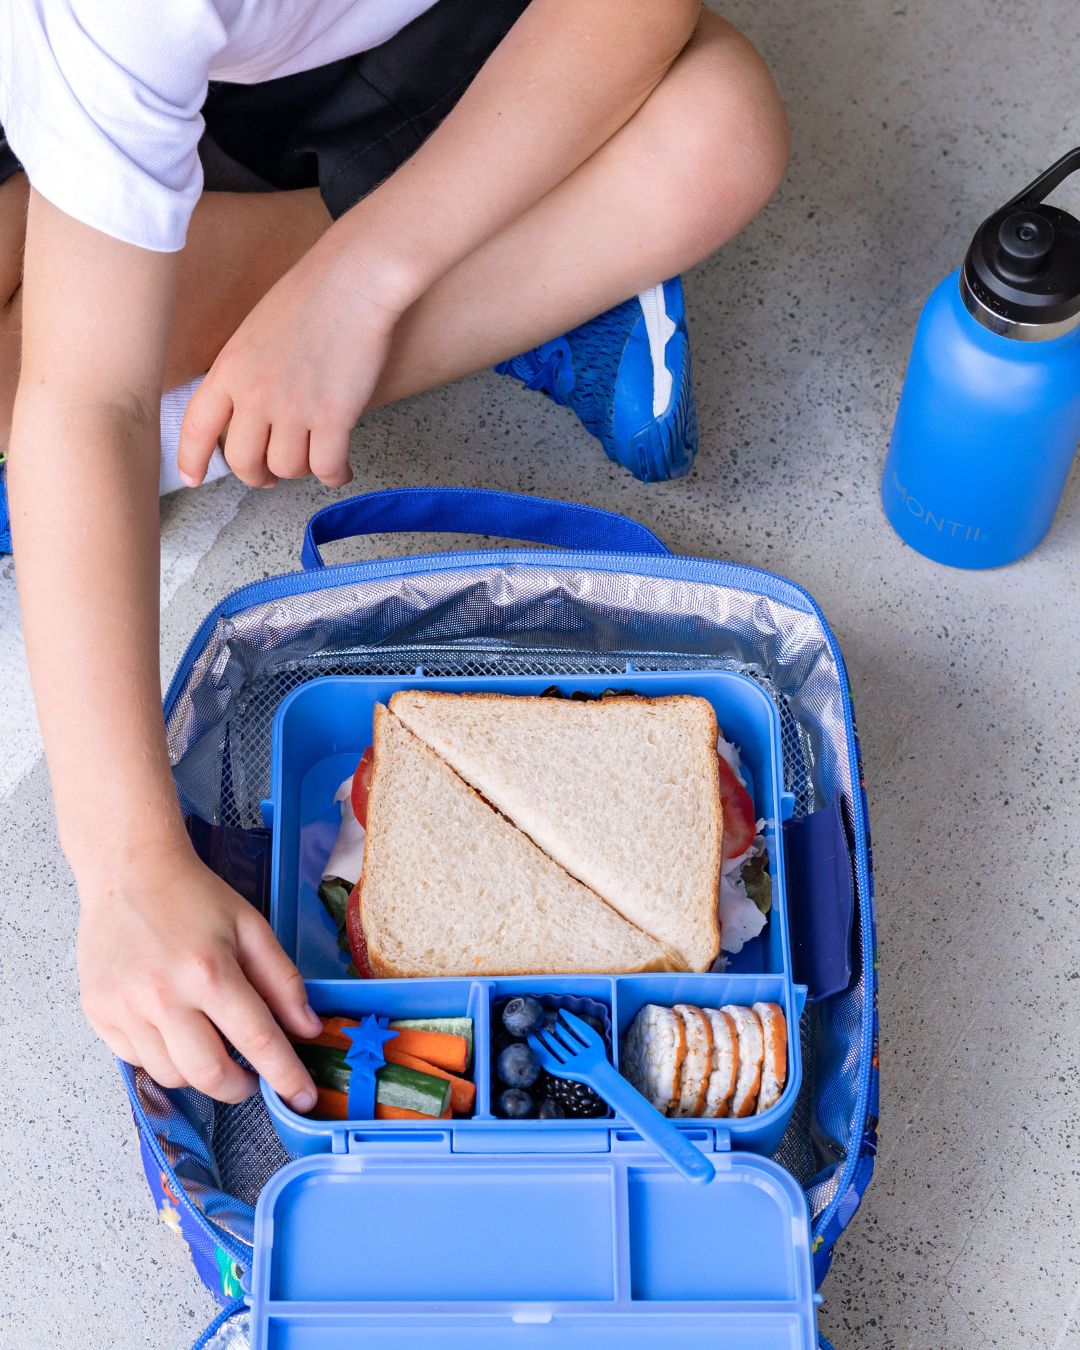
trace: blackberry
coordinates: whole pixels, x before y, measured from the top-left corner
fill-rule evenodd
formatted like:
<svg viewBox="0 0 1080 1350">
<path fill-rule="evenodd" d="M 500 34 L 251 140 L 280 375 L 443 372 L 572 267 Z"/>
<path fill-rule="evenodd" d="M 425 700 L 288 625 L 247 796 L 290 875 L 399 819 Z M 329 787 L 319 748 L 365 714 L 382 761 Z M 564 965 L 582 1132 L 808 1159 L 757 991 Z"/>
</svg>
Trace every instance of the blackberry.
<svg viewBox="0 0 1080 1350">
<path fill-rule="evenodd" d="M 608 1105 L 587 1085 L 573 1080 L 557 1078 L 544 1072 L 535 1084 L 535 1096 L 541 1100 L 548 1099 L 562 1108 L 567 1117 L 592 1118 L 608 1115 Z"/>
</svg>

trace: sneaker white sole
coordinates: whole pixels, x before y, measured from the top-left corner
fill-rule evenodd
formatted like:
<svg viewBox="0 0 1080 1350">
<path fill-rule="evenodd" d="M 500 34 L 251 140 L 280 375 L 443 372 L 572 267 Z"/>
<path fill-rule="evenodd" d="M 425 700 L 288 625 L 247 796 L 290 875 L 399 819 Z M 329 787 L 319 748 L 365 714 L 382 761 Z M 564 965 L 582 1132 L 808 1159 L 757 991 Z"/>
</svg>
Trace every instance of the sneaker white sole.
<svg viewBox="0 0 1080 1350">
<path fill-rule="evenodd" d="M 663 285 L 659 284 L 638 295 L 645 321 L 653 375 L 653 388 L 652 411 L 655 418 L 665 413 L 670 406 L 673 390 L 673 377 L 665 361 L 667 345 L 678 327 L 666 312 Z"/>
</svg>

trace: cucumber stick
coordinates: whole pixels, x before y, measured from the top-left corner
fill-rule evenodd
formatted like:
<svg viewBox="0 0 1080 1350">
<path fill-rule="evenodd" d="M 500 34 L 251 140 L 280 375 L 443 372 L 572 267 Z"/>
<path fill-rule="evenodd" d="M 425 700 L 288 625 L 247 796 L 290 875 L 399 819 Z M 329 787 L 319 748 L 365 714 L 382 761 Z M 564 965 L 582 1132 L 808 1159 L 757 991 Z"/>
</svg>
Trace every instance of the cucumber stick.
<svg viewBox="0 0 1080 1350">
<path fill-rule="evenodd" d="M 344 1051 L 330 1047 L 306 1045 L 301 1043 L 294 1046 L 298 1055 L 311 1074 L 317 1085 L 346 1093 L 348 1092 L 351 1071 Z"/>
<path fill-rule="evenodd" d="M 436 1117 L 441 1116 L 449 1101 L 451 1086 L 449 1081 L 402 1066 L 388 1063 L 376 1073 L 376 1100 L 378 1104 L 405 1108 Z M 351 1071 L 344 1050 L 299 1044 L 295 1049 L 318 1085 L 348 1094 Z"/>
<path fill-rule="evenodd" d="M 473 1019 L 463 1016 L 416 1018 L 392 1020 L 389 1023 L 390 1029 L 427 1031 L 463 1037 L 467 1044 L 467 1068 L 471 1062 L 473 1049 Z"/>
<path fill-rule="evenodd" d="M 388 1064 L 376 1073 L 376 1102 L 381 1105 L 409 1109 L 434 1117 L 441 1116 L 449 1101 L 451 1086 L 449 1081 L 396 1064 Z"/>
</svg>

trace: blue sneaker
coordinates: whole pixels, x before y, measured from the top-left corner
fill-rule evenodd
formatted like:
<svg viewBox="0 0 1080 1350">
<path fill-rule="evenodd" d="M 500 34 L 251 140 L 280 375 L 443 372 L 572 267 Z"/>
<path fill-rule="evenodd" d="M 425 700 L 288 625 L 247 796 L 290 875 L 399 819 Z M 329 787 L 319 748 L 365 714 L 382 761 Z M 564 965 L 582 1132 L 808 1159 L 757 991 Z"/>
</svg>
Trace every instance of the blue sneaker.
<svg viewBox="0 0 1080 1350">
<path fill-rule="evenodd" d="M 6 479 L 6 466 L 7 456 L 6 452 L 0 452 L 0 556 L 12 553 L 9 510 L 7 502 Z"/>
<path fill-rule="evenodd" d="M 550 396 L 556 403 L 570 407 L 591 434 L 600 440 L 607 455 L 645 483 L 682 477 L 691 469 L 698 447 L 697 417 L 691 375 L 691 362 L 681 279 L 676 277 L 627 301 L 562 336 L 495 366 L 496 373 L 509 375 Z"/>
</svg>

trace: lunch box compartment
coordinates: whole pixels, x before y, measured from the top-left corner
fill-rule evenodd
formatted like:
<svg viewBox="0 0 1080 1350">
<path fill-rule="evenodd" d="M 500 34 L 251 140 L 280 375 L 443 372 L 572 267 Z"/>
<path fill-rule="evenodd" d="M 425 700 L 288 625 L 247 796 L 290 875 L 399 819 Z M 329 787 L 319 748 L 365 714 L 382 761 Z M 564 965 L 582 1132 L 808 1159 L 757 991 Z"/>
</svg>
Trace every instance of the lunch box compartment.
<svg viewBox="0 0 1080 1350">
<path fill-rule="evenodd" d="M 788 1065 L 784 1090 L 778 1102 L 766 1112 L 738 1119 L 681 1118 L 676 1122 L 683 1128 L 701 1127 L 729 1129 L 733 1146 L 771 1155 L 777 1148 L 793 1112 L 802 1082 L 802 1064 L 799 1025 L 807 991 L 777 976 L 694 974 L 672 975 L 656 974 L 615 977 L 615 1018 L 618 1054 L 625 1034 L 640 1009 L 650 1003 L 672 1008 L 677 1002 L 716 1009 L 729 1003 L 748 1007 L 757 1001 L 778 1003 L 784 1012 L 788 1030 L 787 1041 Z"/>
<path fill-rule="evenodd" d="M 473 1021 L 473 1056 L 466 1075 L 478 1084 L 475 1117 L 488 1113 L 488 1076 L 479 1046 L 488 1044 L 487 1026 L 488 1002 L 486 985 L 461 979 L 412 980 L 411 982 L 350 980 L 307 982 L 308 1001 L 320 1016 L 338 1015 L 360 1020 L 369 1015 L 383 1016 L 390 1019 L 469 1016 Z M 370 1120 L 351 1122 L 317 1119 L 291 1111 L 264 1078 L 260 1080 L 262 1094 L 281 1141 L 294 1157 L 331 1150 L 350 1133 L 349 1127 L 356 1127 L 357 1138 L 372 1130 L 381 1133 L 402 1130 L 422 1131 L 446 1126 L 447 1120 L 392 1121 Z"/>
<path fill-rule="evenodd" d="M 350 961 L 338 945 L 337 932 L 318 895 L 318 887 L 340 826 L 340 807 L 332 800 L 337 789 L 353 772 L 365 748 L 371 743 L 373 710 L 399 690 L 416 688 L 432 691 L 537 695 L 555 686 L 565 695 L 620 690 L 649 697 L 695 694 L 711 702 L 724 735 L 739 747 L 743 770 L 758 818 L 764 818 L 773 903 L 764 931 L 727 960 L 727 971 L 784 973 L 790 970 L 784 862 L 781 844 L 782 823 L 792 808 L 792 798 L 784 793 L 780 720 L 774 703 L 760 685 L 743 674 L 729 671 L 627 672 L 623 675 L 527 676 L 445 679 L 427 676 L 420 670 L 407 677 L 328 676 L 304 684 L 283 699 L 274 718 L 272 740 L 272 798 L 264 804 L 264 816 L 273 829 L 271 922 L 283 946 L 307 980 L 343 977 Z"/>
<path fill-rule="evenodd" d="M 413 1339 L 444 1347 L 503 1346 L 511 1332 L 551 1347 L 656 1346 L 663 1339 L 711 1350 L 785 1350 L 814 1343 L 809 1224 L 805 1198 L 793 1178 L 769 1159 L 727 1152 L 725 1139 L 700 1143 L 716 1169 L 709 1186 L 692 1186 L 638 1143 L 616 1141 L 610 1152 L 545 1156 L 456 1154 L 444 1137 L 416 1147 L 362 1148 L 360 1153 L 303 1159 L 282 1170 L 268 1185 L 257 1216 L 262 1261 L 251 1296 L 255 1317 L 266 1333 L 254 1350 L 337 1345 L 329 1330 L 341 1330 L 340 1346 L 394 1346 L 394 1329 L 405 1317 Z"/>
<path fill-rule="evenodd" d="M 441 979 L 308 981 L 308 998 L 318 1014 L 359 1018 L 372 1014 L 395 1018 L 466 1016 L 473 1018 L 474 1046 L 469 1074 L 478 1088 L 474 1115 L 443 1120 L 361 1121 L 317 1120 L 291 1111 L 265 1080 L 260 1080 L 263 1097 L 281 1141 L 293 1157 L 347 1149 L 369 1141 L 447 1137 L 457 1152 L 528 1152 L 535 1149 L 563 1152 L 606 1148 L 610 1131 L 627 1141 L 637 1138 L 619 1116 L 548 1120 L 499 1118 L 493 1105 L 501 1088 L 493 1079 L 493 1008 L 515 994 L 531 994 L 547 1005 L 570 1006 L 585 1001 L 608 1010 L 612 1025 L 612 1061 L 618 1069 L 621 1040 L 639 1008 L 651 1002 L 669 1006 L 682 1001 L 711 1007 L 767 1001 L 780 1002 L 788 1022 L 788 1076 L 780 1101 L 762 1116 L 718 1120 L 687 1118 L 676 1121 L 680 1128 L 702 1138 L 729 1137 L 732 1148 L 773 1153 L 792 1114 L 801 1085 L 802 1069 L 798 1028 L 806 990 L 780 976 L 684 975 L 649 974 L 629 976 L 508 977 L 495 980 Z"/>
<path fill-rule="evenodd" d="M 498 1098 L 505 1085 L 498 1080 L 497 1061 L 500 1048 L 516 1039 L 506 1033 L 502 1023 L 501 1008 L 515 996 L 533 996 L 548 1011 L 559 1012 L 565 1010 L 578 1015 L 592 1016 L 602 1024 L 610 1058 L 615 1064 L 615 1035 L 612 1008 L 612 980 L 608 977 L 577 976 L 557 978 L 520 976 L 497 981 L 490 988 L 490 1010 L 489 1015 L 492 1112 L 499 1118 Z M 548 1124 L 528 1116 L 517 1124 Z M 610 1109 L 605 1115 L 588 1118 L 599 1121 L 610 1120 Z M 537 1098 L 536 1090 L 531 1089 L 533 1097 Z"/>
</svg>

